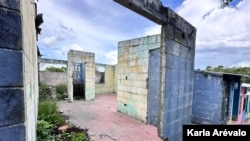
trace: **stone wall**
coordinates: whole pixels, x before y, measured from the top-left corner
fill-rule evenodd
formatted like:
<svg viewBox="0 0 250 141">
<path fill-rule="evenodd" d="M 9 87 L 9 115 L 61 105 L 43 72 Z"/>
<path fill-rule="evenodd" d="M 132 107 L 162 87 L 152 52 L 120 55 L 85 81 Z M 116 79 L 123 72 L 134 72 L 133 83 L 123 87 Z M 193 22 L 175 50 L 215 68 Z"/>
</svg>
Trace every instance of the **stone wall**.
<svg viewBox="0 0 250 141">
<path fill-rule="evenodd" d="M 159 48 L 161 40 L 160 39 L 161 35 L 155 35 L 123 41 L 118 42 L 118 56 L 117 73 L 117 91 L 118 111 L 128 115 L 137 119 L 141 121 L 146 122 L 147 110 L 147 96 L 148 92 L 147 85 L 148 74 L 149 54 L 149 50 L 152 49 Z"/>
<path fill-rule="evenodd" d="M 113 65 L 108 65 L 102 64 L 101 65 L 105 67 L 105 77 L 104 81 L 105 79 L 104 83 L 96 83 L 95 86 L 95 93 L 98 94 L 107 93 L 111 93 L 115 92 L 115 66 Z M 100 64 L 96 64 L 96 65 L 100 65 Z"/>
<path fill-rule="evenodd" d="M 37 52 L 35 22 L 36 11 L 35 6 L 35 1 L 25 0 L 20 1 L 18 0 L 11 1 L 5 0 L 0 0 L 0 63 L 1 67 L 0 68 L 0 109 L 1 113 L 0 120 L 0 140 L 7 141 L 11 141 L 15 140 L 22 141 L 36 141 L 36 125 L 37 115 L 38 93 L 38 77 Z"/>
<path fill-rule="evenodd" d="M 84 73 L 85 79 L 85 100 L 91 100 L 95 99 L 95 57 L 94 53 L 84 52 L 80 51 L 70 50 L 68 53 L 68 60 L 67 77 L 69 101 L 72 102 L 73 102 L 73 77 L 72 79 L 73 71 L 73 63 L 85 63 L 85 75 Z"/>
</svg>

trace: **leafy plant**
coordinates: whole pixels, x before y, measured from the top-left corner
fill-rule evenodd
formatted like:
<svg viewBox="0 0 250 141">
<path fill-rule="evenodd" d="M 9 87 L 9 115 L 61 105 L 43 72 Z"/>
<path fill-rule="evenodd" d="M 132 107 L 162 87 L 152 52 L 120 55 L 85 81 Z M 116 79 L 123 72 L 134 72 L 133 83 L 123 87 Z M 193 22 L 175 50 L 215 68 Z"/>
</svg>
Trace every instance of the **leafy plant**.
<svg viewBox="0 0 250 141">
<path fill-rule="evenodd" d="M 37 141 L 46 141 L 44 140 L 49 141 L 53 141 L 53 137 L 50 133 L 52 128 L 52 126 L 49 122 L 42 120 L 38 120 L 37 123 Z"/>
<path fill-rule="evenodd" d="M 86 133 L 84 132 L 77 132 L 79 133 L 72 132 L 71 135 L 71 141 L 84 141 L 86 138 Z"/>
<path fill-rule="evenodd" d="M 61 131 L 63 132 L 55 136 L 55 140 L 57 141 L 61 141 L 68 140 L 71 138 L 71 134 L 64 131 Z"/>
<path fill-rule="evenodd" d="M 38 110 L 37 132 L 37 141 L 90 141 L 89 136 L 86 129 L 80 129 L 82 128 L 76 126 L 76 124 L 68 123 L 66 121 L 58 111 L 57 108 L 57 101 L 52 99 L 53 98 L 49 99 L 46 95 L 41 99 L 39 99 Z M 63 131 L 57 129 L 61 126 L 66 124 L 69 125 L 69 128 Z M 45 88 L 48 86 L 42 84 L 42 88 L 46 90 Z M 44 94 L 46 91 L 44 92 L 43 90 Z"/>
</svg>

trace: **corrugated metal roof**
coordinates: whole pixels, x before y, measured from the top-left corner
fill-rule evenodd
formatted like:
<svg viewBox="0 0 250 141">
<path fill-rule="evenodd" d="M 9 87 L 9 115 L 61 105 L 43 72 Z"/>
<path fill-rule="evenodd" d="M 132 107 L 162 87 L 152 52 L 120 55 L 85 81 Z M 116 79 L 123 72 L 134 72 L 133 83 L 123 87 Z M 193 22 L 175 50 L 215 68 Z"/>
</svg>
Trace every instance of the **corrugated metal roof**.
<svg viewBox="0 0 250 141">
<path fill-rule="evenodd" d="M 231 73 L 219 72 L 205 71 L 201 71 L 195 70 L 195 72 L 201 72 L 199 73 L 209 74 L 217 76 L 221 76 L 226 75 L 236 76 L 250 78 L 250 76 L 243 74 L 235 74 Z"/>
</svg>

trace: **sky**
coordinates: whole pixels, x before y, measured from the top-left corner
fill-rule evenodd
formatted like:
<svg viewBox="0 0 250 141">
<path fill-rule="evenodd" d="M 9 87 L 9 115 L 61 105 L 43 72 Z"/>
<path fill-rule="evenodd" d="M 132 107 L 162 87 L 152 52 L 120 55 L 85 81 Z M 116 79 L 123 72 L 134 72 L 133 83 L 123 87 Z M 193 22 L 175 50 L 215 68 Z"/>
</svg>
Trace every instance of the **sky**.
<svg viewBox="0 0 250 141">
<path fill-rule="evenodd" d="M 38 12 L 43 14 L 44 23 L 40 26 L 42 29 L 41 33 L 38 37 L 38 46 L 43 58 L 63 60 L 67 60 L 67 52 L 71 49 L 95 53 L 95 62 L 105 64 L 117 64 L 117 54 L 118 42 L 150 35 L 160 34 L 161 30 L 161 26 L 120 5 L 112 0 L 39 0 L 37 4 L 38 8 Z M 250 16 L 249 12 L 250 6 L 250 0 L 234 0 L 228 7 L 220 8 L 220 0 L 161 0 L 163 5 L 172 9 L 197 29 L 195 57 L 195 69 L 204 69 L 208 66 L 215 67 L 219 65 L 226 67 L 243 67 L 250 66 Z"/>
</svg>

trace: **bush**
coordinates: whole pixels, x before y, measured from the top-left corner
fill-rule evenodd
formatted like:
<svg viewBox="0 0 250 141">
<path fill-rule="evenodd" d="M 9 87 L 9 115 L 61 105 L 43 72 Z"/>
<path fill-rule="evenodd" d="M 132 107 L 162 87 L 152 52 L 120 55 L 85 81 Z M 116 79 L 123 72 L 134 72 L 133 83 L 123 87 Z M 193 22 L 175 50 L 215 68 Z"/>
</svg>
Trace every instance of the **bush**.
<svg viewBox="0 0 250 141">
<path fill-rule="evenodd" d="M 50 91 L 49 86 L 48 86 L 44 84 L 40 83 L 39 86 L 39 101 L 41 101 L 49 99 L 53 99 L 52 95 Z"/>
<path fill-rule="evenodd" d="M 47 67 L 45 71 L 52 72 L 65 72 L 67 68 L 64 67 L 60 68 L 52 67 L 48 67 L 48 69 Z"/>
<path fill-rule="evenodd" d="M 73 132 L 71 134 L 71 141 L 82 141 L 87 139 L 87 137 L 86 132 L 81 132 L 77 133 Z"/>
<path fill-rule="evenodd" d="M 56 88 L 56 92 L 59 94 L 63 94 L 67 92 L 67 86 L 64 84 L 60 84 L 62 85 L 57 85 Z"/>
</svg>

